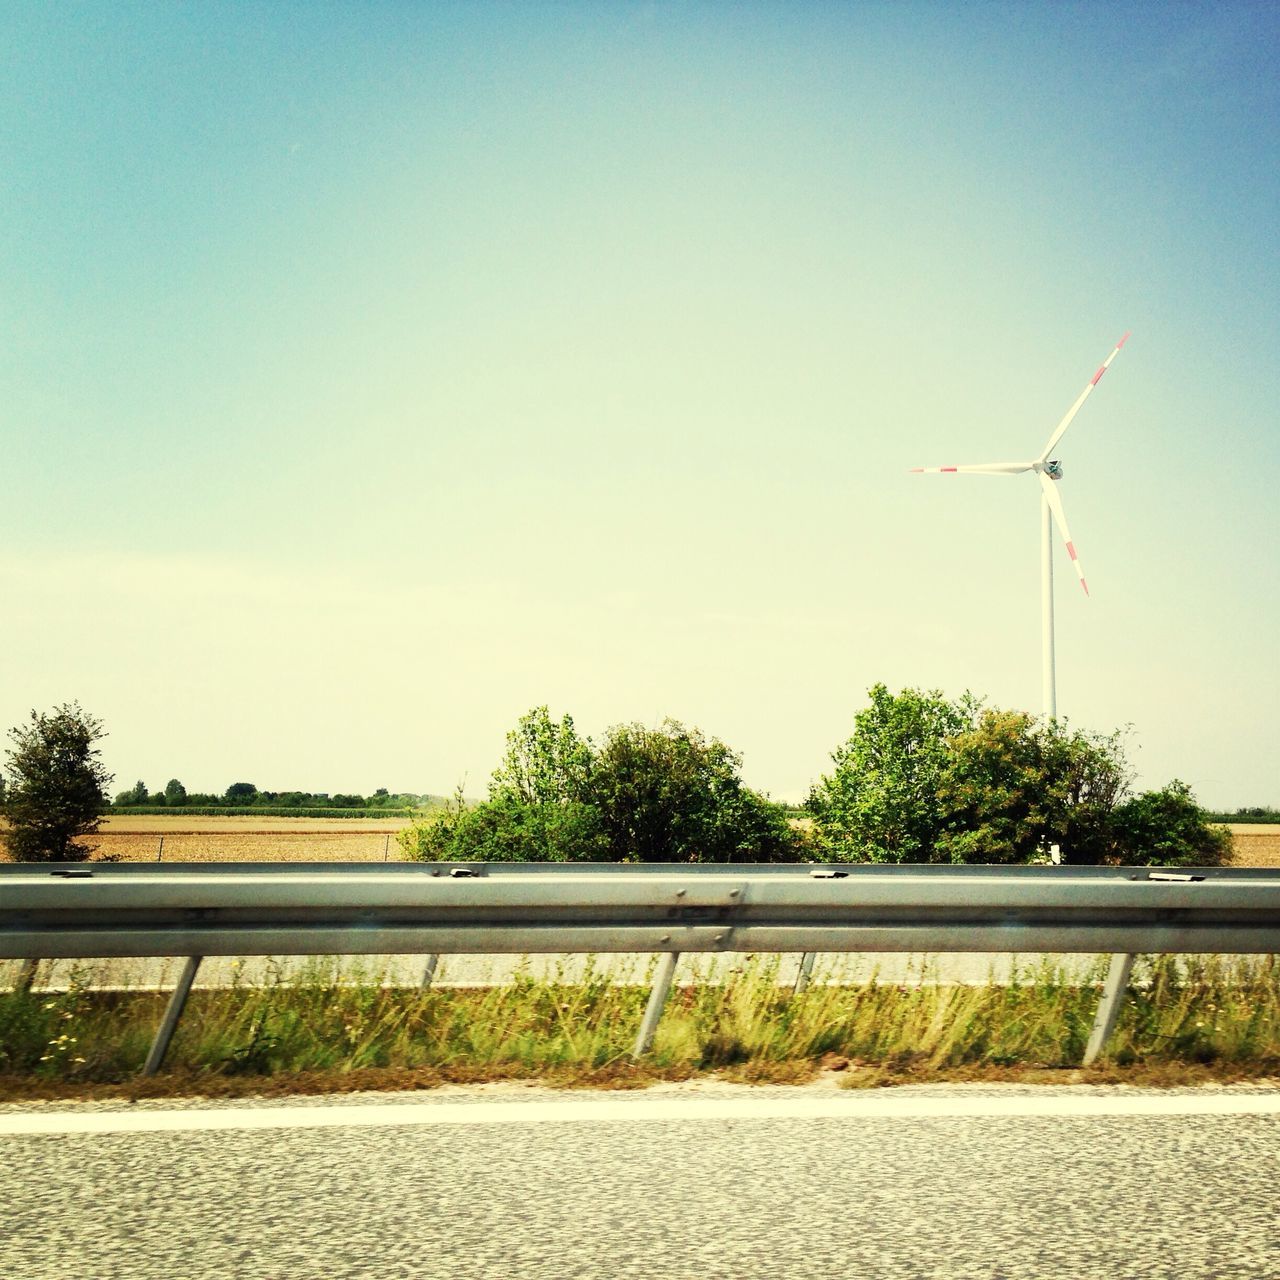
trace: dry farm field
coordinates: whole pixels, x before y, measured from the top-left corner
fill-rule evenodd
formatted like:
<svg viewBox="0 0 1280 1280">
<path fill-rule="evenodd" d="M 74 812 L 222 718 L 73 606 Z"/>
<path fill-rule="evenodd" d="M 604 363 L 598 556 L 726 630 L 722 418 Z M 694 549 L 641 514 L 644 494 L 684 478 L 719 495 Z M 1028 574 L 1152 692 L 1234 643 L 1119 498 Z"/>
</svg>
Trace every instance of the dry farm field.
<svg viewBox="0 0 1280 1280">
<path fill-rule="evenodd" d="M 405 818 L 325 819 L 150 815 L 120 816 L 105 819 L 97 839 L 97 854 L 116 857 L 123 861 L 324 861 L 398 861 L 401 855 L 395 834 L 409 823 Z M 1236 866 L 1280 867 L 1280 824 L 1232 824 Z"/>
<path fill-rule="evenodd" d="M 1280 824 L 1233 824 L 1228 827 L 1234 835 L 1234 855 L 1233 866 L 1280 867 Z"/>
<path fill-rule="evenodd" d="M 191 862 L 257 861 L 398 861 L 401 855 L 395 834 L 409 823 L 406 818 L 332 819 L 238 816 L 119 815 L 105 819 L 96 838 L 96 854 L 129 862 L 166 861 Z"/>
</svg>

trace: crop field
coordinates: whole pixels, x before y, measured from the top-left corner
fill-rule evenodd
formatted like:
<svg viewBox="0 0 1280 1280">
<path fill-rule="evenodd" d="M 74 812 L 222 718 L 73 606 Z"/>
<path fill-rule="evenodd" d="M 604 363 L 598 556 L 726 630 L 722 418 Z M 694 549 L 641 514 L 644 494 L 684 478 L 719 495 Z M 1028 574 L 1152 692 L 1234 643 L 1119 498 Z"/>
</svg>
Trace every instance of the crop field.
<svg viewBox="0 0 1280 1280">
<path fill-rule="evenodd" d="M 1233 866 L 1280 867 L 1280 824 L 1230 824 L 1229 828 L 1233 834 L 1234 846 Z"/>
<path fill-rule="evenodd" d="M 97 837 L 97 856 L 109 856 L 124 861 L 357 861 L 401 860 L 396 834 L 409 823 L 405 818 L 335 819 L 145 815 L 106 818 Z M 1231 824 L 1235 850 L 1234 866 L 1280 867 L 1280 824 Z"/>
<path fill-rule="evenodd" d="M 109 857 L 128 862 L 168 861 L 191 862 L 258 861 L 400 861 L 396 833 L 409 823 L 405 818 L 335 819 L 146 815 L 105 818 L 96 837 L 96 857 Z"/>
</svg>

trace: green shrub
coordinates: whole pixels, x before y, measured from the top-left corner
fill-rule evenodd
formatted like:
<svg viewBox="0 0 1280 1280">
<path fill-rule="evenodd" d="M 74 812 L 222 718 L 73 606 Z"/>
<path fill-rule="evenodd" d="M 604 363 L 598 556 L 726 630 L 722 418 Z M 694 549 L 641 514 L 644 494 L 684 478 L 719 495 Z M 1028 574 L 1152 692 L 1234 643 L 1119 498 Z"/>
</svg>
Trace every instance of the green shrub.
<svg viewBox="0 0 1280 1280">
<path fill-rule="evenodd" d="M 1218 866 L 1230 861 L 1232 846 L 1231 834 L 1223 827 L 1210 824 L 1205 813 L 1195 801 L 1187 784 L 1175 779 L 1160 790 L 1146 792 L 1117 806 L 1112 820 L 1115 851 L 1119 861 L 1176 866 Z"/>
<path fill-rule="evenodd" d="M 491 781 L 488 801 L 469 807 L 459 795 L 437 820 L 416 823 L 398 837 L 407 857 L 424 860 L 513 861 L 793 861 L 799 858 L 803 838 L 789 826 L 784 809 L 746 787 L 739 776 L 741 759 L 721 742 L 669 719 L 657 730 L 634 724 L 613 727 L 600 748 L 578 735 L 569 716 L 555 724 L 544 706 L 529 712 L 508 736 L 506 757 Z"/>
</svg>

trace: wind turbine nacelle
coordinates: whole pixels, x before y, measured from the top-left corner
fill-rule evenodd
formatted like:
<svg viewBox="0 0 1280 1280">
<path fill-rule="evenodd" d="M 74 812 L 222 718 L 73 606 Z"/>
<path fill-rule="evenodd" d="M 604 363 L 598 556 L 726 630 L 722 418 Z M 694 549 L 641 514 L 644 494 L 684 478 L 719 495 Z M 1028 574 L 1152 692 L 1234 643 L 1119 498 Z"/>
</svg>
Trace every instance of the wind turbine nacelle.
<svg viewBox="0 0 1280 1280">
<path fill-rule="evenodd" d="M 1057 460 L 1047 460 L 1044 464 L 1044 473 L 1056 481 L 1063 479 L 1064 471 L 1061 463 Z"/>
</svg>

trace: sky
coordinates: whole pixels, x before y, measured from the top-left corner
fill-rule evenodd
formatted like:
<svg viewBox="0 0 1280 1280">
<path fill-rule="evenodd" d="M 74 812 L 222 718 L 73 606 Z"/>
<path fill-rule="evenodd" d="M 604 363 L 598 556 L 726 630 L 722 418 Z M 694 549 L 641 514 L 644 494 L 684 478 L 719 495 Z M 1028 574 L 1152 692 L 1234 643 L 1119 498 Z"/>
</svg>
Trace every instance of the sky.
<svg viewBox="0 0 1280 1280">
<path fill-rule="evenodd" d="M 878 681 L 1040 712 L 1039 492 L 1034 477 L 910 476 L 909 467 L 1032 457 L 1124 331 L 1133 335 L 1060 444 L 1061 494 L 1092 594 L 1086 599 L 1056 546 L 1058 710 L 1075 727 L 1126 727 L 1138 787 L 1184 778 L 1211 808 L 1280 803 L 1276 480 L 1280 358 L 1280 10 L 1263 4 L 131 4 L 0 7 L 0 731 L 73 699 L 103 721 L 114 784 L 221 791 L 234 780 L 273 790 L 466 792 L 480 796 L 518 717 L 542 703 L 596 739 L 615 723 L 682 720 L 740 751 L 747 782 L 781 800 L 803 799 Z"/>
</svg>

